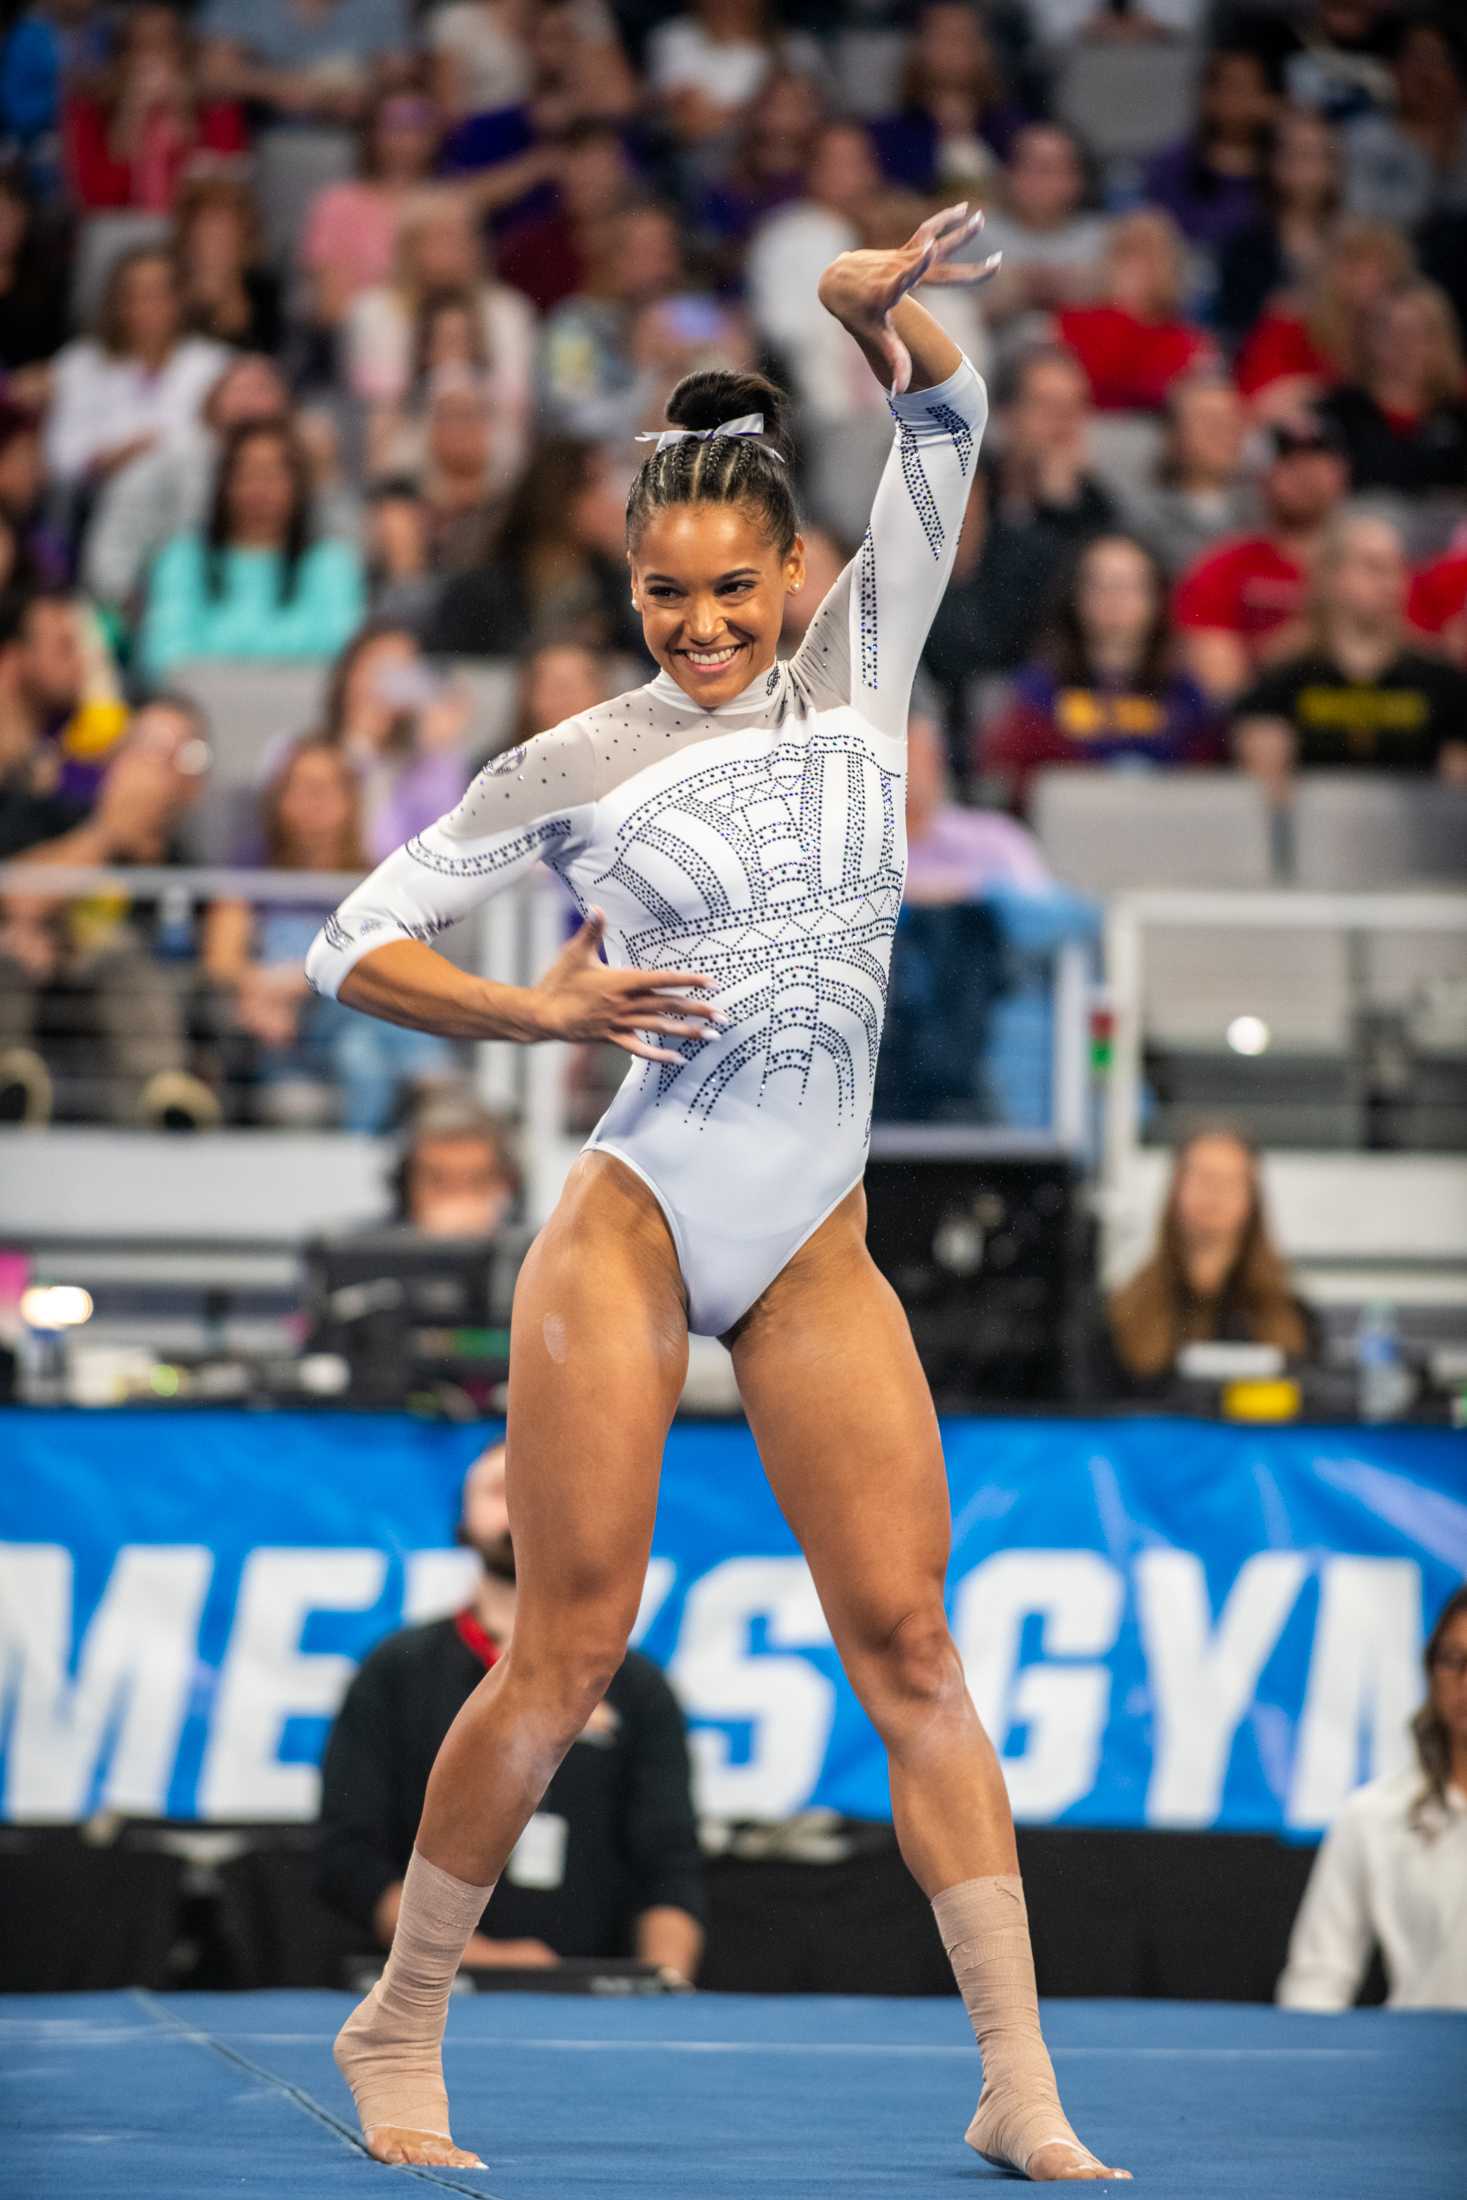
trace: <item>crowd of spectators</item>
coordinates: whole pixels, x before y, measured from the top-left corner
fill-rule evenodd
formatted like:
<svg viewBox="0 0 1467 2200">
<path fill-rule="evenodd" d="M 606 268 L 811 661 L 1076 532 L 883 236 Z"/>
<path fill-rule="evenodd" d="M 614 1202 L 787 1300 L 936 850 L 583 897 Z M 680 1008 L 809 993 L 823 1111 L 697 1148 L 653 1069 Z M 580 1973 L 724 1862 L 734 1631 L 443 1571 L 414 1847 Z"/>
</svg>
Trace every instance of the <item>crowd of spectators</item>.
<svg viewBox="0 0 1467 2200">
<path fill-rule="evenodd" d="M 1322 765 L 1467 779 L 1467 43 L 1458 11 L 1398 0 L 869 0 L 666 0 L 198 0 L 197 6 L 34 0 L 0 16 L 0 860 L 160 865 L 188 856 L 218 781 L 240 782 L 190 697 L 190 674 L 212 660 L 319 667 L 318 709 L 278 735 L 232 857 L 305 872 L 359 869 L 453 800 L 486 753 L 634 681 L 645 663 L 623 576 L 622 506 L 637 447 L 674 379 L 699 364 L 772 366 L 795 395 L 814 604 L 858 538 L 889 427 L 879 390 L 814 293 L 819 269 L 843 247 L 898 239 L 938 203 L 977 200 L 1005 262 L 991 289 L 930 300 L 991 381 L 994 418 L 925 669 L 945 814 L 980 801 L 1023 819 L 1035 771 L 1056 765 L 1252 771 L 1284 805 L 1297 774 Z M 324 1080 L 358 1128 L 380 1127 L 404 1078 L 434 1075 L 429 1049 L 328 1016 L 290 977 L 317 904 L 205 910 L 186 955 L 164 896 L 111 897 L 103 920 L 38 892 L 0 897 L 0 1116 L 39 1118 L 57 1101 L 46 1063 L 109 955 L 170 1009 L 151 1056 L 119 1028 L 105 1114 L 203 1123 L 218 1115 L 220 1062 L 245 1062 L 253 1112 L 273 1117 Z M 1086 63 L 1117 52 L 1195 55 L 1191 113 L 1163 108 L 1119 150 L 1084 130 Z M 482 724 L 454 666 L 489 659 L 524 668 L 508 723 Z M 979 892 L 1024 846 L 944 823 L 939 844 Z"/>
</svg>

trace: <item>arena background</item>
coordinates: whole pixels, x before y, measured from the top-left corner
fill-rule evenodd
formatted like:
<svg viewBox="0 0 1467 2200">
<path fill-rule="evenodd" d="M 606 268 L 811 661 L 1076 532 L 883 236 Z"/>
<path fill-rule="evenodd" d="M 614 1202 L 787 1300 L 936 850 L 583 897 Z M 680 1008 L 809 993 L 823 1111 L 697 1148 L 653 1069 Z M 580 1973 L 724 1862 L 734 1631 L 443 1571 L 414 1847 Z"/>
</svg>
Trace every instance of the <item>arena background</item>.
<svg viewBox="0 0 1467 2200">
<path fill-rule="evenodd" d="M 499 1426 L 513 1270 L 621 1065 L 588 1049 L 376 1050 L 301 992 L 299 954 L 344 887 L 512 743 L 646 674 L 618 571 L 621 497 L 668 386 L 693 363 L 765 364 L 795 396 L 802 501 L 823 590 L 858 536 L 888 429 L 807 295 L 824 257 L 966 195 L 987 206 L 1007 274 L 957 328 L 995 393 L 983 477 L 915 706 L 913 852 L 872 1143 L 872 1246 L 905 1299 L 942 1411 L 957 1525 L 951 1611 L 1011 1783 L 1045 1993 L 1269 1999 L 1315 1841 L 1355 1784 L 1405 1763 L 1426 1628 L 1467 1567 L 1467 463 L 1467 87 L 1455 13 L 1371 3 L 705 6 L 602 0 L 479 11 L 345 0 L 289 61 L 252 55 L 247 7 L 200 8 L 8 7 L 0 60 L 0 1395 L 0 1847 L 8 1891 L 0 1990 L 340 1985 L 350 1946 L 310 1885 L 318 1753 L 352 1666 L 382 1634 L 463 1594 L 457 1484 Z M 704 1985 L 743 1991 L 947 1992 L 942 1955 L 894 1852 L 881 1767 L 758 1470 L 721 1347 L 696 1341 L 641 1622 L 690 1719 L 713 1902 Z M 1302 1353 L 1233 1323 L 1140 1380 L 1106 1307 L 1153 1247 L 1179 1142 L 1220 1123 L 1255 1142 L 1274 1240 L 1311 1318 Z M 490 1233 L 416 1229 L 407 1152 L 423 1090 L 452 1085 L 514 1146 Z M 523 983 L 559 948 L 571 912 L 546 874 L 445 943 L 470 968 Z M 288 474 L 289 514 L 240 479 L 252 442 Z"/>
</svg>

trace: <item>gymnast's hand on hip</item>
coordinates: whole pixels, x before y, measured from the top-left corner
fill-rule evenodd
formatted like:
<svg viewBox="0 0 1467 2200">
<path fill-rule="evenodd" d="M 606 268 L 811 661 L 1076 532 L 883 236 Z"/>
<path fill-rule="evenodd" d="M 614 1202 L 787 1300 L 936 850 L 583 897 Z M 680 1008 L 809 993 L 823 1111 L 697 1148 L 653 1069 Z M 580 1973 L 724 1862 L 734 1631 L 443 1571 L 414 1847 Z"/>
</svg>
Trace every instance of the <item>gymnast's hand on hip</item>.
<svg viewBox="0 0 1467 2200">
<path fill-rule="evenodd" d="M 725 1020 L 713 1002 L 689 996 L 688 989 L 712 990 L 713 979 L 695 972 L 611 968 L 598 958 L 606 922 L 603 911 L 593 908 L 584 924 L 529 993 L 536 1037 L 569 1040 L 606 1039 L 632 1054 L 649 1060 L 680 1064 L 686 1057 L 650 1041 L 648 1034 L 662 1034 L 684 1039 L 705 1037 Z"/>
</svg>

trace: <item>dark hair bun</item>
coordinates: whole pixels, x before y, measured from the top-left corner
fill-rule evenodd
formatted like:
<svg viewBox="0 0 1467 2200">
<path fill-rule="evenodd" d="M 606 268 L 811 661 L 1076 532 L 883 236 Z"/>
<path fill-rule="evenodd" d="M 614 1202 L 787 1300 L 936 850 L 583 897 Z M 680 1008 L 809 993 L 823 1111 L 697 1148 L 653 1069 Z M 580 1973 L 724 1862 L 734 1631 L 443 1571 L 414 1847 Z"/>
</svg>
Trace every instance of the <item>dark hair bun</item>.
<svg viewBox="0 0 1467 2200">
<path fill-rule="evenodd" d="M 786 423 L 788 403 L 785 393 L 763 375 L 703 368 L 684 377 L 675 387 L 666 403 L 667 424 L 698 431 L 715 428 L 749 414 L 762 414 L 765 423 L 761 439 L 788 460 L 794 455 Z"/>
</svg>

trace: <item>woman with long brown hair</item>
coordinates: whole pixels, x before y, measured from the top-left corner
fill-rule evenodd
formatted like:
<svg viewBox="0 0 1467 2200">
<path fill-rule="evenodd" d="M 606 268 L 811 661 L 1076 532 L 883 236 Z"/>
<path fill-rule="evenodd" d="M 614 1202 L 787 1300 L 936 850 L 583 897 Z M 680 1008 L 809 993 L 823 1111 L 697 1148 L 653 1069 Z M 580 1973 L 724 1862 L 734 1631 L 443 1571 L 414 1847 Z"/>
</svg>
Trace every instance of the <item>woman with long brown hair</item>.
<svg viewBox="0 0 1467 2200">
<path fill-rule="evenodd" d="M 457 1066 L 453 1048 L 440 1038 L 358 1018 L 310 991 L 301 968 L 302 957 L 330 905 L 312 887 L 310 874 L 364 872 L 371 861 L 364 839 L 361 780 L 343 746 L 328 735 L 312 735 L 293 743 L 274 771 L 261 797 L 261 830 L 266 868 L 303 872 L 300 901 L 264 903 L 220 902 L 209 907 L 202 950 L 208 977 L 223 998 L 225 1023 L 251 1041 L 257 1110 L 267 1121 L 297 1124 L 339 1117 L 347 1130 L 377 1134 L 388 1128 L 405 1085 L 449 1077 Z"/>
<path fill-rule="evenodd" d="M 1291 1288 L 1286 1266 L 1273 1241 L 1265 1207 L 1258 1156 L 1240 1132 L 1222 1127 L 1193 1133 L 1177 1151 L 1157 1246 L 1143 1268 L 1108 1299 L 1108 1331 L 1122 1386 L 1137 1389 L 1165 1386 L 1185 1345 L 1210 1340 L 1272 1344 L 1292 1359 L 1305 1356 L 1311 1341 L 1311 1317 Z"/>
<path fill-rule="evenodd" d="M 1334 2011 L 1353 2005 L 1374 1948 L 1380 1948 L 1391 2007 L 1467 2009 L 1467 1588 L 1464 1583 L 1444 1603 L 1424 1647 L 1427 1696 L 1411 1722 L 1414 1760 L 1350 1794 L 1320 1848 L 1297 1916 L 1276 1997 L 1285 2007 Z"/>
</svg>

